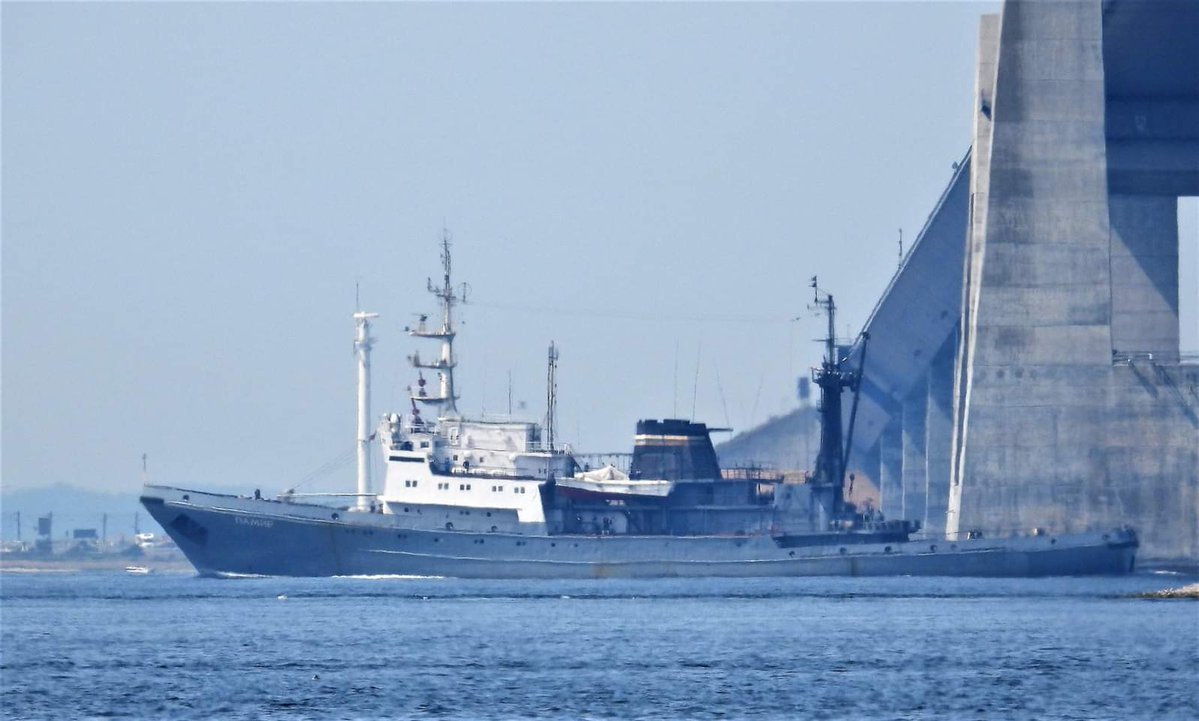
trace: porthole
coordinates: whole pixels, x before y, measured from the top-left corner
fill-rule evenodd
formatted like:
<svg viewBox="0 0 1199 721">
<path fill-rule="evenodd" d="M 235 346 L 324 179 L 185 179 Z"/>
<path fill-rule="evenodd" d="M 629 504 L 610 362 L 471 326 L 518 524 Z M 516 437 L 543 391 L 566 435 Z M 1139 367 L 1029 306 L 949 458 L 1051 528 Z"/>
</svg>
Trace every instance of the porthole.
<svg viewBox="0 0 1199 721">
<path fill-rule="evenodd" d="M 937 551 L 937 547 L 935 544 L 931 544 L 933 545 L 930 545 L 930 552 L 935 552 Z"/>
<path fill-rule="evenodd" d="M 490 531 L 493 533 L 497 532 L 498 531 L 498 527 L 494 525 L 490 527 Z"/>
<path fill-rule="evenodd" d="M 795 557 L 795 553 L 794 551 L 790 551 L 788 555 L 793 558 Z"/>
<path fill-rule="evenodd" d="M 339 518 L 339 514 L 337 513 L 333 513 L 330 517 L 334 520 L 338 520 Z"/>
<path fill-rule="evenodd" d="M 844 546 L 839 548 L 839 552 L 842 556 L 843 555 L 847 554 L 847 550 Z"/>
<path fill-rule="evenodd" d="M 190 495 L 189 494 L 185 494 L 182 496 L 182 500 L 187 501 L 191 500 L 190 499 Z M 1106 540 L 1106 535 L 1105 538 Z"/>
<path fill-rule="evenodd" d="M 1050 541 L 1051 546 L 1052 545 L 1055 545 L 1057 541 L 1057 539 L 1056 538 L 1052 538 Z"/>
<path fill-rule="evenodd" d="M 445 525 L 446 530 L 453 530 L 454 526 L 452 522 L 447 522 Z"/>
<path fill-rule="evenodd" d="M 892 547 L 888 545 L 884 549 L 884 553 L 891 553 L 892 551 Z"/>
</svg>

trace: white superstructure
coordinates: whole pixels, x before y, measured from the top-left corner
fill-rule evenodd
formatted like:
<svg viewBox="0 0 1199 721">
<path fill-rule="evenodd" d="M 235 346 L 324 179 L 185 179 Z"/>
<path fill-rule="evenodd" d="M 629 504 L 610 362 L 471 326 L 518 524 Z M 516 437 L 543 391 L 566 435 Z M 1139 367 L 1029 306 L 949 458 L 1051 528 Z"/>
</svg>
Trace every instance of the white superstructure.
<svg viewBox="0 0 1199 721">
<path fill-rule="evenodd" d="M 443 318 L 439 327 L 431 326 L 423 314 L 416 328 L 408 328 L 410 336 L 440 341 L 440 352 L 436 360 L 422 360 L 418 352 L 408 358 L 415 369 L 437 371 L 439 379 L 436 395 L 429 392 L 422 374 L 410 393 L 411 412 L 407 415 L 393 413 L 384 417 L 378 433 L 386 466 L 385 486 L 377 498 L 382 513 L 411 513 L 432 507 L 515 512 L 520 524 L 531 531 L 544 529 L 545 515 L 541 492 L 547 481 L 571 476 L 577 468 L 574 459 L 567 451 L 554 448 L 537 423 L 507 419 L 468 419 L 461 416 L 456 406 L 454 341 L 453 306 L 465 301 L 468 289 L 465 285 L 455 289 L 452 283 L 449 234 L 442 234 L 443 283 L 436 286 L 429 280 L 428 290 L 440 300 Z M 440 411 L 435 422 L 422 417 L 421 406 Z"/>
</svg>

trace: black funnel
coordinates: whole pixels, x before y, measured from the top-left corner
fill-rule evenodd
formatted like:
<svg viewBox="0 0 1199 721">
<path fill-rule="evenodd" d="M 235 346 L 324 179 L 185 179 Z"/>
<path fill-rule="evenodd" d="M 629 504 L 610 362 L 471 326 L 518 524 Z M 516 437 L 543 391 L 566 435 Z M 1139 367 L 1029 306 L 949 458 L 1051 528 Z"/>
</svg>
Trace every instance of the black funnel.
<svg viewBox="0 0 1199 721">
<path fill-rule="evenodd" d="M 630 476 L 635 479 L 692 480 L 717 479 L 722 475 L 706 424 L 677 419 L 658 420 L 642 420 L 637 423 L 635 443 L 630 472 Z"/>
</svg>

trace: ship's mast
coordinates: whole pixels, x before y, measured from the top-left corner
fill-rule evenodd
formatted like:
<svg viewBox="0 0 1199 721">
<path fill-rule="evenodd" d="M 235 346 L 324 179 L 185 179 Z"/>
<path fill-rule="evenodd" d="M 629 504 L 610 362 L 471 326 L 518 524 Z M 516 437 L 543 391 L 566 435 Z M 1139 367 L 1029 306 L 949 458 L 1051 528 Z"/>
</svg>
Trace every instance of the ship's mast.
<svg viewBox="0 0 1199 721">
<path fill-rule="evenodd" d="M 821 390 L 819 409 L 821 429 L 821 439 L 812 482 L 814 489 L 823 502 L 831 520 L 842 516 L 844 509 L 844 480 L 847 460 L 847 447 L 842 431 L 842 394 L 845 389 L 858 390 L 860 372 L 843 370 L 843 364 L 838 355 L 835 332 L 835 320 L 836 306 L 832 295 L 818 290 L 817 279 L 813 276 L 811 284 L 815 294 L 814 307 L 827 315 L 827 334 L 824 339 L 825 355 L 820 366 L 814 369 L 813 381 Z"/>
<path fill-rule="evenodd" d="M 368 504 L 368 497 L 371 493 L 370 465 L 369 461 L 370 427 L 369 393 L 370 373 L 369 353 L 374 340 L 370 335 L 369 323 L 371 319 L 378 317 L 378 314 L 358 311 L 353 314 L 356 327 L 354 347 L 357 361 L 358 377 L 357 461 L 357 509 L 366 511 Z"/>
<path fill-rule="evenodd" d="M 418 353 L 408 357 L 414 367 L 438 370 L 440 381 L 437 396 L 430 396 L 425 391 L 422 377 L 419 390 L 412 396 L 414 400 L 425 404 L 442 406 L 441 416 L 452 417 L 458 414 L 453 374 L 457 362 L 453 353 L 453 342 L 455 335 L 453 323 L 453 308 L 457 303 L 465 303 L 469 288 L 465 283 L 456 290 L 452 285 L 451 272 L 450 233 L 443 229 L 442 244 L 443 283 L 435 286 L 430 278 L 427 282 L 427 289 L 440 300 L 442 307 L 442 320 L 440 328 L 429 329 L 426 325 L 427 316 L 421 316 L 417 329 L 409 329 L 410 334 L 414 336 L 441 340 L 440 357 L 436 360 L 422 362 Z"/>
</svg>

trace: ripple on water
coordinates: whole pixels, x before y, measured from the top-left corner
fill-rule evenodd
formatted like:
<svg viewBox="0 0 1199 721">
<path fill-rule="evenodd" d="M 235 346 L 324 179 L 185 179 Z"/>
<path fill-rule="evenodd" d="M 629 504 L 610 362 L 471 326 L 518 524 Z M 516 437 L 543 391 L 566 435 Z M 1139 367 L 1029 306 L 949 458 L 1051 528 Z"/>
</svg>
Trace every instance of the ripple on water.
<svg viewBox="0 0 1199 721">
<path fill-rule="evenodd" d="M 483 582 L 446 579 L 214 579 L 85 575 L 8 577 L 0 587 L 4 613 L 1 704 L 7 718 L 368 718 L 416 716 L 449 719 L 506 718 L 788 719 L 793 718 L 1192 718 L 1199 701 L 1193 680 L 1199 664 L 1193 605 L 1144 603 L 1129 596 L 1162 587 L 1161 577 L 1003 581 L 984 579 L 785 579 L 640 582 Z"/>
</svg>

